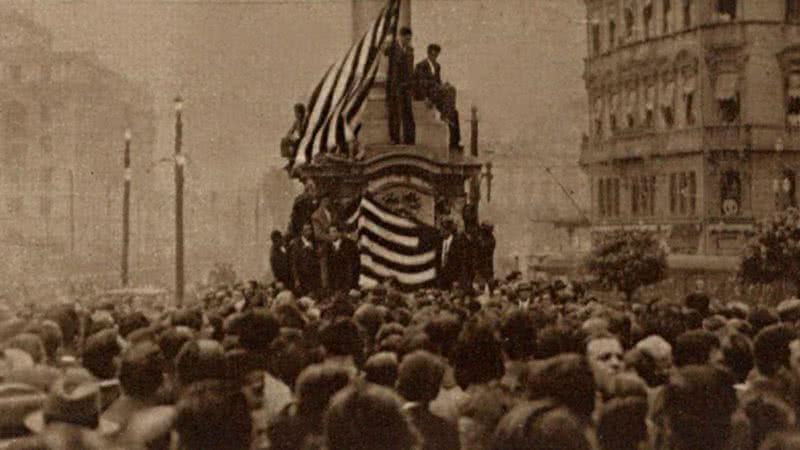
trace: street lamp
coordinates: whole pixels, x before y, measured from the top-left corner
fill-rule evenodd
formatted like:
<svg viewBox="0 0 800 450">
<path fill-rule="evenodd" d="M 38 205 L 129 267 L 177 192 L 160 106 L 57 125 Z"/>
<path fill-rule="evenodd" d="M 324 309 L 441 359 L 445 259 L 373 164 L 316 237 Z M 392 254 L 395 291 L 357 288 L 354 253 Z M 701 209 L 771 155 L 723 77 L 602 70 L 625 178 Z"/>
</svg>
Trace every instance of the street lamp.
<svg viewBox="0 0 800 450">
<path fill-rule="evenodd" d="M 130 165 L 131 161 L 130 156 L 130 146 L 132 137 L 130 129 L 126 129 L 124 135 L 124 174 L 123 209 L 122 232 L 123 236 L 121 258 L 121 283 L 124 288 L 128 285 L 129 257 L 129 251 L 130 237 L 129 233 L 130 211 L 130 197 L 131 181 L 132 177 Z"/>
<path fill-rule="evenodd" d="M 183 199 L 184 171 L 185 158 L 182 153 L 182 142 L 183 126 L 182 117 L 183 101 L 179 94 L 174 100 L 174 104 L 176 117 L 175 128 L 174 169 L 176 194 L 175 195 L 175 235 L 176 239 L 175 248 L 175 298 L 177 306 L 182 306 L 184 294 L 184 240 L 183 217 Z"/>
</svg>

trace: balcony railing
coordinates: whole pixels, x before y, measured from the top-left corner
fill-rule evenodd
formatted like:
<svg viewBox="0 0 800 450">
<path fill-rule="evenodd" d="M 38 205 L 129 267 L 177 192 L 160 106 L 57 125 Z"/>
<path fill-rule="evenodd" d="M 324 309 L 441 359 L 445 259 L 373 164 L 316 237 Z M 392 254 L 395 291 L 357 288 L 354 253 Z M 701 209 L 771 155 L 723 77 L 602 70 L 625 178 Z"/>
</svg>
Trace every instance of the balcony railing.
<svg viewBox="0 0 800 450">
<path fill-rule="evenodd" d="M 641 158 L 707 151 L 739 151 L 743 152 L 784 150 L 789 151 L 800 151 L 800 127 L 790 127 L 778 125 L 765 125 L 737 124 L 666 130 L 627 130 L 605 139 L 596 137 L 587 138 L 582 144 L 581 162 L 585 164 L 614 160 L 637 159 Z"/>
</svg>

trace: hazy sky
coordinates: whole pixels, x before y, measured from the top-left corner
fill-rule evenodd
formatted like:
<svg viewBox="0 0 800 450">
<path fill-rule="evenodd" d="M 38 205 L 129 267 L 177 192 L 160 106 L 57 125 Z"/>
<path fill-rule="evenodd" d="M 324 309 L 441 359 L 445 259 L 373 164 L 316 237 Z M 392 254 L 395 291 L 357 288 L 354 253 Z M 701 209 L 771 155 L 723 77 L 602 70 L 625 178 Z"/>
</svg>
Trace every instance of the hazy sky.
<svg viewBox="0 0 800 450">
<path fill-rule="evenodd" d="M 172 151 L 172 99 L 178 91 L 185 97 L 186 147 L 191 159 L 188 178 L 196 186 L 252 187 L 262 169 L 282 162 L 277 156 L 279 139 L 291 123 L 291 105 L 304 99 L 327 67 L 347 51 L 351 38 L 351 0 L 172 0 L 39 0 L 31 2 L 35 19 L 51 29 L 58 49 L 94 50 L 105 64 L 133 79 L 149 82 L 157 100 L 160 156 Z M 431 40 L 442 44 L 443 77 L 459 87 L 459 102 L 465 122 L 472 103 L 478 106 L 482 120 L 482 141 L 527 142 L 525 151 L 553 154 L 572 152 L 576 158 L 581 133 L 585 128 L 585 96 L 582 79 L 585 33 L 583 1 L 576 0 L 413 0 L 412 19 L 418 58 Z"/>
</svg>

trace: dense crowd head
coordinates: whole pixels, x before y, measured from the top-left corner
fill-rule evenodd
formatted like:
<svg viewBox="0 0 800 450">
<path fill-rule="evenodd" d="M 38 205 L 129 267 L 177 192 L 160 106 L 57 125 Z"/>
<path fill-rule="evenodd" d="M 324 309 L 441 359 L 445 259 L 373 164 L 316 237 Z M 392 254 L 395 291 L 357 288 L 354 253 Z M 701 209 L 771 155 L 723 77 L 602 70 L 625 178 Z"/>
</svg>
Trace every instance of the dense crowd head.
<svg viewBox="0 0 800 450">
<path fill-rule="evenodd" d="M 215 286 L 193 304 L 178 309 L 137 299 L 77 301 L 21 310 L 4 308 L 0 322 L 0 436 L 9 448 L 198 449 L 372 450 L 377 449 L 585 449 L 612 450 L 773 449 L 798 448 L 797 415 L 800 404 L 800 301 L 792 298 L 774 307 L 725 301 L 698 291 L 684 298 L 634 302 L 596 299 L 586 287 L 565 280 L 525 282 L 511 276 L 491 291 L 425 289 L 411 294 L 398 291 L 389 283 L 371 289 L 342 291 L 323 297 L 297 297 L 280 284 L 238 283 Z"/>
</svg>

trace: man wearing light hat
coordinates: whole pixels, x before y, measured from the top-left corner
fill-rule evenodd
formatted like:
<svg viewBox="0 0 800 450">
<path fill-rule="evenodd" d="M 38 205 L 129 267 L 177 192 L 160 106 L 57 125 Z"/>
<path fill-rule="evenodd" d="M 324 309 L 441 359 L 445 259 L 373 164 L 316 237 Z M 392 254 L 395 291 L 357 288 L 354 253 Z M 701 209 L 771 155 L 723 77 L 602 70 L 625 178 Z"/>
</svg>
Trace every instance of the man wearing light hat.
<svg viewBox="0 0 800 450">
<path fill-rule="evenodd" d="M 48 441 L 58 435 L 80 436 L 81 440 L 99 443 L 103 442 L 103 438 L 114 434 L 118 429 L 117 424 L 100 418 L 100 392 L 99 385 L 87 371 L 80 369 L 70 369 L 53 384 L 41 410 L 32 413 L 25 418 L 24 425 L 36 435 L 32 437 L 19 440 L 10 445 L 9 449 L 49 448 Z M 110 444 L 102 448 L 113 448 Z"/>
</svg>

